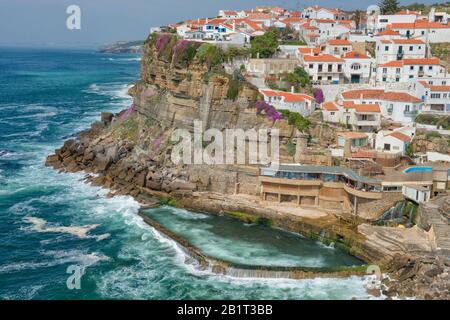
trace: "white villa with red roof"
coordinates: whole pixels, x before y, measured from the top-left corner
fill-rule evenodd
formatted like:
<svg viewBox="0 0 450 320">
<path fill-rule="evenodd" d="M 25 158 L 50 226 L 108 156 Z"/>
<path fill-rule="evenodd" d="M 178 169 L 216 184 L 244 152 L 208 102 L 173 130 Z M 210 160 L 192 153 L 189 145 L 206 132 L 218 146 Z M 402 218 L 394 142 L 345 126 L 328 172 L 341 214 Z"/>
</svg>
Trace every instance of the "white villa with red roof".
<svg viewBox="0 0 450 320">
<path fill-rule="evenodd" d="M 406 82 L 419 80 L 422 78 L 434 78 L 443 76 L 445 72 L 445 68 L 440 65 L 440 60 L 437 58 L 422 58 L 420 59 L 405 59 L 393 61 L 384 64 L 378 65 L 376 79 L 379 82 Z"/>
<path fill-rule="evenodd" d="M 391 153 L 395 154 L 400 153 L 401 155 L 405 155 L 406 150 L 408 146 L 411 142 L 412 138 L 407 131 L 403 131 L 404 128 L 400 128 L 393 131 L 384 130 L 377 133 L 375 140 L 375 147 L 376 151 L 380 152 Z M 412 131 L 415 133 L 415 130 Z"/>
<path fill-rule="evenodd" d="M 364 54 L 355 51 L 351 51 L 342 55 L 342 59 L 345 61 L 343 67 L 344 76 L 347 82 L 352 83 L 367 83 L 370 81 L 372 74 L 372 65 L 374 64 L 375 60 Z"/>
<path fill-rule="evenodd" d="M 351 101 L 356 104 L 379 104 L 382 116 L 395 122 L 403 124 L 408 124 L 414 122 L 415 118 L 419 112 L 423 110 L 423 101 L 420 99 L 406 92 L 400 92 L 386 91 L 383 89 L 356 89 L 342 92 L 340 96 L 343 101 Z"/>
<path fill-rule="evenodd" d="M 381 39 L 376 41 L 376 60 L 377 64 L 383 64 L 392 61 L 404 59 L 420 59 L 426 57 L 426 46 L 425 42 L 420 39 Z"/>
<path fill-rule="evenodd" d="M 286 110 L 299 113 L 303 116 L 309 116 L 316 108 L 316 104 L 315 99 L 311 96 L 305 94 L 297 93 L 293 93 L 282 91 L 267 89 L 261 89 L 260 92 L 264 97 L 264 101 L 272 105 L 277 109 L 282 110 Z"/>
<path fill-rule="evenodd" d="M 305 54 L 300 57 L 301 63 L 303 64 L 304 68 L 309 75 L 311 80 L 315 83 L 319 83 L 323 84 L 327 83 L 338 84 L 342 78 L 343 72 L 343 65 L 345 61 L 338 57 L 328 54 L 314 54 L 313 55 Z"/>
<path fill-rule="evenodd" d="M 415 83 L 414 88 L 416 96 L 424 100 L 424 111 L 441 114 L 450 114 L 450 79 L 448 76 L 447 78 L 433 79 L 426 79 L 419 81 Z"/>
<path fill-rule="evenodd" d="M 343 124 L 351 127 L 353 131 L 368 132 L 372 132 L 380 128 L 381 120 L 381 112 L 379 104 L 358 104 L 351 101 L 341 101 L 335 102 L 326 102 L 322 104 L 322 109 L 323 121 L 336 124 Z"/>
<path fill-rule="evenodd" d="M 325 52 L 333 55 L 337 55 L 339 56 L 351 51 L 352 51 L 352 45 L 350 41 L 349 40 L 341 39 L 331 39 L 326 42 L 325 51 L 324 49 Z"/>
</svg>

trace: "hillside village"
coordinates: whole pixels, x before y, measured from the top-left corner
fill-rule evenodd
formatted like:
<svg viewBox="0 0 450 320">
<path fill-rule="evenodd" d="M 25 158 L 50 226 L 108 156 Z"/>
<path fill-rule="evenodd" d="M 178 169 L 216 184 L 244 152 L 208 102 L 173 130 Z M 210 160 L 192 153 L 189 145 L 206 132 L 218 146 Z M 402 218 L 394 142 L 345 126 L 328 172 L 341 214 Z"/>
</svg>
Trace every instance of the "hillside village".
<svg viewBox="0 0 450 320">
<path fill-rule="evenodd" d="M 315 165 L 335 165 L 346 166 L 365 174 L 376 175 L 384 181 L 377 189 L 407 193 L 412 188 L 417 192 L 413 200 L 421 203 L 448 189 L 450 174 L 445 173 L 450 166 L 450 86 L 449 63 L 432 55 L 432 49 L 447 42 L 450 37 L 450 14 L 431 8 L 424 13 L 407 9 L 389 14 L 382 14 L 379 6 L 370 6 L 366 11 L 347 11 L 317 6 L 308 6 L 301 11 L 290 11 L 280 7 L 259 6 L 248 10 L 219 10 L 217 17 L 193 19 L 152 29 L 152 32 L 163 31 L 174 33 L 181 39 L 211 44 L 233 53 L 231 58 L 224 64 L 228 73 L 241 76 L 257 87 L 263 100 L 284 115 L 297 114 L 308 125 L 320 126 L 320 136 L 308 138 L 308 142 L 301 142 L 301 134 L 293 140 L 298 150 L 303 145 L 302 151 L 292 152 L 292 162 Z M 434 167 L 444 175 L 439 184 L 431 178 L 422 181 L 407 175 L 400 169 L 420 165 L 429 169 Z M 332 132 L 325 139 L 323 131 Z"/>
</svg>

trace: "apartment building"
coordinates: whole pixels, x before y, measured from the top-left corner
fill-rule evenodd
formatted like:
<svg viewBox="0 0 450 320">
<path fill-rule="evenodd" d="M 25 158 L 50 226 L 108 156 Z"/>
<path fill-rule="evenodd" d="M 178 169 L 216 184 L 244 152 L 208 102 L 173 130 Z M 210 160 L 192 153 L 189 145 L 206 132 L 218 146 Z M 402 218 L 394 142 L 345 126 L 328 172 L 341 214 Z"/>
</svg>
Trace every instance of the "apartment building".
<svg viewBox="0 0 450 320">
<path fill-rule="evenodd" d="M 310 76 L 311 81 L 315 83 L 326 84 L 326 83 L 337 84 L 339 83 L 343 76 L 343 65 L 345 61 L 342 59 L 329 54 L 324 54 L 310 55 L 306 54 L 301 57 L 301 61 L 305 69 Z"/>
<path fill-rule="evenodd" d="M 424 100 L 424 105 L 423 110 L 431 113 L 442 114 L 450 114 L 450 77 L 445 77 L 447 78 L 430 79 L 418 81 L 414 86 L 414 91 L 416 96 Z"/>
<path fill-rule="evenodd" d="M 439 58 L 423 58 L 419 59 L 405 59 L 392 61 L 382 64 L 377 67 L 376 78 L 377 82 L 408 82 L 420 80 L 422 78 L 435 78 L 441 76 L 445 73 L 445 68 L 441 67 Z"/>
<path fill-rule="evenodd" d="M 376 60 L 377 64 L 383 64 L 392 61 L 406 59 L 418 59 L 425 58 L 426 54 L 426 45 L 424 41 L 420 39 L 381 39 L 376 42 Z"/>
</svg>

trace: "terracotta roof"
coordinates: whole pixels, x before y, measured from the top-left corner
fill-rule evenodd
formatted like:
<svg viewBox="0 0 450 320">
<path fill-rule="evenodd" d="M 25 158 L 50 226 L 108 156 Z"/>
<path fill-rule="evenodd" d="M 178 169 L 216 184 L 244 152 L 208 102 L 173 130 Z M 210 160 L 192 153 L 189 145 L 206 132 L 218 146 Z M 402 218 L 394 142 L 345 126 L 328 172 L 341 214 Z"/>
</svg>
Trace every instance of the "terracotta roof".
<svg viewBox="0 0 450 320">
<path fill-rule="evenodd" d="M 381 43 L 388 44 L 388 43 L 401 44 L 424 44 L 426 43 L 419 39 L 391 39 L 389 40 L 381 40 Z"/>
<path fill-rule="evenodd" d="M 391 136 L 395 138 L 404 142 L 408 142 L 412 139 L 410 137 L 400 132 L 394 132 L 392 133 L 387 135 L 387 136 Z"/>
<path fill-rule="evenodd" d="M 237 15 L 237 12 L 233 10 L 225 10 L 223 11 L 225 15 Z"/>
<path fill-rule="evenodd" d="M 308 48 L 309 47 L 304 47 L 302 48 L 298 48 L 299 53 L 312 55 L 315 54 L 319 54 L 321 51 L 320 47 Z"/>
<path fill-rule="evenodd" d="M 395 29 L 436 29 L 449 28 L 450 26 L 436 22 L 431 22 L 427 20 L 417 20 L 416 22 L 412 23 L 393 23 L 389 25 L 390 28 Z"/>
<path fill-rule="evenodd" d="M 351 42 L 349 40 L 339 39 L 330 39 L 332 40 L 328 40 L 328 44 L 333 45 L 351 45 Z"/>
<path fill-rule="evenodd" d="M 247 16 L 249 17 L 247 18 L 252 19 L 270 19 L 271 17 L 271 15 L 270 14 L 262 13 L 253 13 Z"/>
<path fill-rule="evenodd" d="M 359 99 L 362 97 L 366 99 L 379 99 L 384 92 L 384 90 L 380 89 L 359 89 L 355 90 L 351 90 L 343 92 L 342 95 L 344 99 Z"/>
<path fill-rule="evenodd" d="M 428 82 L 424 81 L 419 81 L 423 86 L 431 90 L 432 91 L 450 91 L 450 86 L 444 85 L 430 85 Z"/>
<path fill-rule="evenodd" d="M 377 35 L 379 36 L 386 35 L 399 35 L 401 34 L 397 31 L 395 31 L 391 29 L 387 29 L 383 31 L 378 33 Z"/>
<path fill-rule="evenodd" d="M 314 100 L 314 98 L 308 95 L 299 93 L 293 93 L 275 90 L 272 90 L 265 89 L 259 91 L 264 95 L 270 97 L 277 96 L 283 97 L 285 102 L 301 102 L 306 100 L 310 100 L 310 101 Z"/>
<path fill-rule="evenodd" d="M 420 13 L 421 12 L 406 10 L 402 10 L 394 14 L 397 15 L 419 15 Z"/>
<path fill-rule="evenodd" d="M 318 23 L 336 23 L 336 20 L 330 19 L 313 19 Z"/>
<path fill-rule="evenodd" d="M 393 61 L 380 65 L 380 67 L 400 67 L 404 65 L 439 65 L 441 61 L 437 58 L 422 58 L 420 59 L 406 59 Z"/>
<path fill-rule="evenodd" d="M 347 109 L 351 108 L 353 109 L 355 104 L 354 101 L 343 101 L 342 104 L 345 107 L 343 108 L 347 108 Z"/>
<path fill-rule="evenodd" d="M 344 53 L 342 57 L 345 59 L 371 59 L 367 55 L 359 53 L 360 52 L 353 51 L 349 51 L 351 52 Z"/>
<path fill-rule="evenodd" d="M 339 109 L 337 107 L 335 102 L 326 102 L 322 104 L 322 108 L 328 111 L 338 111 Z"/>
<path fill-rule="evenodd" d="M 359 132 L 338 132 L 337 135 L 340 136 L 345 137 L 347 139 L 367 138 L 369 136 L 365 133 Z"/>
<path fill-rule="evenodd" d="M 304 61 L 313 62 L 315 61 L 320 62 L 344 62 L 344 60 L 329 54 L 321 54 L 316 56 L 312 55 L 304 55 L 304 58 L 303 56 Z"/>
<path fill-rule="evenodd" d="M 422 102 L 422 100 L 407 93 L 403 92 L 384 92 L 386 93 L 382 94 L 381 100 L 392 101 L 406 102 L 417 103 Z"/>
<path fill-rule="evenodd" d="M 378 104 L 355 104 L 353 108 L 354 108 L 356 112 L 361 113 L 381 113 L 380 108 Z"/>
</svg>

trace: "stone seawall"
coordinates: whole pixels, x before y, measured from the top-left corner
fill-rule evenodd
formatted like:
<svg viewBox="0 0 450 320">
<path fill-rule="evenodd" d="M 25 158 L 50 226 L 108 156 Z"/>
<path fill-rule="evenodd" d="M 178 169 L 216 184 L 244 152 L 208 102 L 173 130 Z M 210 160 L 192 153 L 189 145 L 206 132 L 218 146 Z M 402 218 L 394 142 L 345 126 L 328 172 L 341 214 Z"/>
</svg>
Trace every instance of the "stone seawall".
<svg viewBox="0 0 450 320">
<path fill-rule="evenodd" d="M 175 241 L 188 256 L 196 260 L 200 269 L 209 271 L 216 274 L 227 275 L 235 277 L 258 278 L 279 278 L 300 279 L 315 278 L 319 277 L 324 278 L 334 278 L 347 277 L 353 275 L 366 275 L 366 266 L 349 267 L 323 268 L 299 267 L 267 266 L 258 266 L 244 265 L 231 262 L 210 257 L 206 255 L 188 241 L 172 232 L 144 214 L 142 209 L 139 214 L 145 222 L 166 236 Z"/>
</svg>

